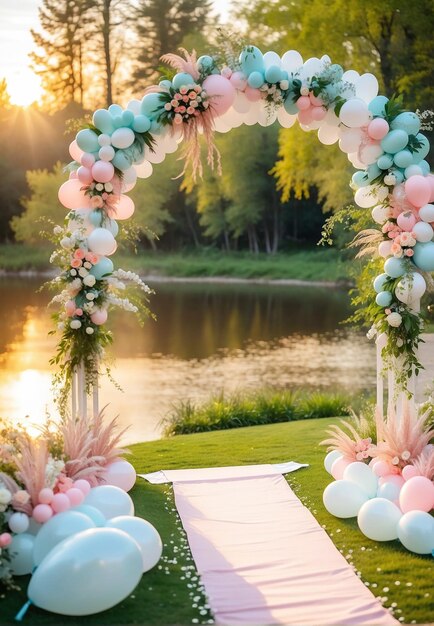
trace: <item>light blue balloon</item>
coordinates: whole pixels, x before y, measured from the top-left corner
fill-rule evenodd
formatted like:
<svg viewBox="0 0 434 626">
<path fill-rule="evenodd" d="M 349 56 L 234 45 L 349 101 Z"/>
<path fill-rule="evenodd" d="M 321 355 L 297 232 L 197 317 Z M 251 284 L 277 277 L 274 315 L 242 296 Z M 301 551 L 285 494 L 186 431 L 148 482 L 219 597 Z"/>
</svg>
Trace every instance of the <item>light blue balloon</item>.
<svg viewBox="0 0 434 626">
<path fill-rule="evenodd" d="M 396 183 L 394 184 L 399 184 L 403 182 L 404 180 L 404 171 L 400 169 L 396 168 L 391 168 L 389 173 L 394 175 L 396 179 Z"/>
<path fill-rule="evenodd" d="M 391 123 L 391 129 L 399 129 L 404 130 L 408 134 L 417 135 L 420 129 L 421 123 L 419 118 L 414 112 L 410 112 L 406 111 L 399 114 Z"/>
<path fill-rule="evenodd" d="M 76 137 L 76 141 L 79 147 L 85 152 L 93 152 L 99 150 L 98 136 L 95 132 L 90 129 L 82 129 L 77 133 Z"/>
<path fill-rule="evenodd" d="M 116 221 L 115 220 L 110 218 L 106 218 L 104 221 L 103 227 L 111 232 L 111 234 L 115 237 L 118 235 L 119 231 L 119 227 Z"/>
<path fill-rule="evenodd" d="M 374 290 L 378 293 L 382 292 L 386 283 L 390 278 L 386 273 L 383 273 L 378 276 L 374 279 L 373 284 Z"/>
<path fill-rule="evenodd" d="M 239 58 L 242 70 L 245 75 L 248 76 L 254 71 L 258 71 L 263 73 L 265 70 L 263 55 L 260 49 L 254 46 L 248 45 L 242 51 Z"/>
<path fill-rule="evenodd" d="M 424 271 L 434 271 L 434 242 L 430 241 L 425 243 L 416 243 L 413 249 L 414 253 L 412 260 L 416 266 L 420 269 Z"/>
<path fill-rule="evenodd" d="M 430 172 L 430 164 L 425 160 L 421 160 L 418 164 L 418 166 L 422 169 L 423 173 L 425 176 L 429 174 Z"/>
<path fill-rule="evenodd" d="M 368 105 L 368 109 L 373 113 L 374 117 L 380 117 L 385 118 L 386 114 L 385 110 L 385 106 L 390 100 L 384 96 L 379 95 L 375 97 Z"/>
<path fill-rule="evenodd" d="M 94 112 L 93 117 L 93 123 L 95 127 L 99 129 L 102 133 L 110 135 L 114 131 L 114 126 L 113 119 L 109 112 L 105 109 L 99 109 Z"/>
<path fill-rule="evenodd" d="M 182 72 L 175 75 L 172 80 L 173 87 L 178 90 L 179 89 L 184 86 L 195 84 L 195 82 L 193 78 L 190 74 L 183 72 Z"/>
<path fill-rule="evenodd" d="M 373 181 L 376 178 L 381 174 L 382 174 L 382 170 L 380 169 L 376 163 L 372 164 L 367 167 L 367 174 L 369 182 Z"/>
<path fill-rule="evenodd" d="M 208 55 L 203 55 L 198 58 L 197 62 L 197 66 L 199 70 L 199 71 L 204 70 L 209 70 L 213 67 L 214 63 L 214 61 L 212 57 Z"/>
<path fill-rule="evenodd" d="M 264 83 L 264 77 L 262 73 L 258 71 L 253 71 L 249 76 L 247 80 L 249 86 L 253 88 L 257 88 L 261 87 Z"/>
<path fill-rule="evenodd" d="M 143 115 L 137 115 L 134 119 L 132 126 L 133 130 L 139 133 L 143 133 L 148 132 L 151 126 L 151 122 L 149 118 L 147 116 Z"/>
<path fill-rule="evenodd" d="M 131 127 L 133 123 L 135 118 L 134 113 L 130 110 L 124 110 L 121 117 L 122 121 L 122 126 L 125 127 Z"/>
<path fill-rule="evenodd" d="M 111 528 L 93 528 L 79 533 L 66 539 L 53 548 L 35 571 L 29 583 L 28 592 L 29 599 L 35 606 L 60 615 L 82 616 L 101 612 L 114 606 L 130 595 L 142 577 L 143 563 L 139 546 L 129 535 L 117 529 Z"/>
<path fill-rule="evenodd" d="M 165 89 L 170 89 L 172 86 L 172 82 L 169 80 L 166 79 L 159 82 L 159 86 Z"/>
<path fill-rule="evenodd" d="M 394 155 L 394 162 L 398 167 L 402 168 L 406 168 L 412 164 L 413 164 L 413 154 L 407 149 L 405 149 L 400 151 Z"/>
<path fill-rule="evenodd" d="M 358 170 L 353 174 L 352 179 L 352 183 L 359 188 L 367 186 L 369 183 L 369 178 L 367 172 L 362 170 Z"/>
<path fill-rule="evenodd" d="M 98 210 L 94 210 L 89 213 L 89 214 L 88 218 L 91 224 L 96 227 L 100 227 L 102 222 L 103 218 L 102 212 Z"/>
<path fill-rule="evenodd" d="M 87 516 L 80 512 L 73 510 L 69 510 L 57 514 L 47 521 L 36 536 L 34 545 L 33 556 L 33 561 L 35 566 L 39 566 L 43 560 L 55 546 L 65 539 L 78 533 L 96 527 L 95 523 Z"/>
<path fill-rule="evenodd" d="M 415 136 L 417 140 L 422 143 L 421 147 L 414 150 L 413 155 L 414 162 L 417 164 L 421 161 L 425 159 L 428 154 L 430 150 L 430 144 L 426 136 L 420 133 Z"/>
<path fill-rule="evenodd" d="M 89 271 L 98 281 L 104 276 L 113 272 L 114 268 L 113 262 L 108 258 L 103 256 L 99 259 L 98 263 L 93 266 Z"/>
<path fill-rule="evenodd" d="M 420 162 L 419 164 L 413 164 L 407 167 L 405 170 L 404 174 L 406 179 L 410 178 L 411 176 L 418 175 L 424 175 L 424 172 L 420 166 Z"/>
<path fill-rule="evenodd" d="M 281 79 L 281 72 L 280 67 L 276 66 L 271 66 L 265 70 L 265 80 L 269 83 L 276 83 L 280 81 Z"/>
<path fill-rule="evenodd" d="M 432 555 L 434 536 L 434 520 L 430 514 L 424 511 L 414 510 L 406 513 L 402 516 L 398 523 L 397 530 L 398 538 L 402 544 L 407 550 L 420 554 Z"/>
<path fill-rule="evenodd" d="M 406 267 L 403 259 L 393 257 L 389 257 L 386 261 L 384 265 L 384 271 L 389 277 L 393 278 L 397 278 L 405 274 L 406 271 Z"/>
<path fill-rule="evenodd" d="M 284 108 L 286 112 L 290 115 L 296 115 L 299 111 L 297 107 L 295 102 L 293 100 L 293 92 L 289 92 L 287 97 L 284 103 Z"/>
<path fill-rule="evenodd" d="M 377 164 L 380 169 L 383 170 L 389 169 L 393 165 L 394 161 L 392 155 L 386 154 L 382 154 L 377 161 Z"/>
<path fill-rule="evenodd" d="M 378 305 L 382 307 L 386 307 L 390 305 L 393 299 L 391 292 L 387 291 L 382 291 L 377 294 L 377 295 L 375 300 L 377 304 Z"/>
<path fill-rule="evenodd" d="M 164 105 L 160 97 L 160 93 L 149 93 L 142 98 L 141 105 L 141 113 L 146 116 L 151 120 L 157 117 L 164 109 Z"/>
<path fill-rule="evenodd" d="M 18 576 L 30 574 L 33 569 L 33 547 L 34 549 L 35 536 L 29 533 L 21 533 L 13 536 L 11 544 L 8 546 L 8 550 L 10 557 L 10 564 L 9 564 L 13 574 Z"/>
<path fill-rule="evenodd" d="M 281 81 L 283 80 L 287 80 L 289 79 L 289 75 L 287 71 L 285 70 L 281 70 Z"/>
<path fill-rule="evenodd" d="M 115 128 L 121 128 L 123 125 L 122 115 L 115 115 L 113 119 Z"/>
<path fill-rule="evenodd" d="M 150 131 L 153 135 L 160 135 L 163 128 L 161 124 L 156 120 L 151 120 L 151 124 Z"/>
<path fill-rule="evenodd" d="M 122 171 L 125 171 L 131 167 L 132 163 L 132 162 L 125 154 L 123 150 L 117 150 L 114 157 L 111 162 L 112 162 L 113 166 L 117 168 Z"/>
<path fill-rule="evenodd" d="M 111 104 L 108 108 L 108 110 L 111 116 L 114 118 L 117 116 L 121 116 L 123 112 L 123 110 L 121 106 L 116 104 Z"/>
<path fill-rule="evenodd" d="M 105 527 L 107 521 L 103 514 L 96 508 L 92 506 L 83 504 L 69 510 L 79 512 L 85 515 L 93 521 L 96 527 Z"/>
<path fill-rule="evenodd" d="M 382 139 L 381 144 L 382 149 L 387 153 L 395 154 L 403 149 L 407 146 L 408 142 L 408 135 L 405 131 L 400 129 L 396 129 L 391 131 Z"/>
</svg>

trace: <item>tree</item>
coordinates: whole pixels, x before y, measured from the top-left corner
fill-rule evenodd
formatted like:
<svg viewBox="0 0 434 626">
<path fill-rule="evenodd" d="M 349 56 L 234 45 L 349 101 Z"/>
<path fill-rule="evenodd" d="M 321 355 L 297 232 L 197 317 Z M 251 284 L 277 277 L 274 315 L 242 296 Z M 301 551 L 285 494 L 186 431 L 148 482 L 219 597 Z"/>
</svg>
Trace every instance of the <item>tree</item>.
<svg viewBox="0 0 434 626">
<path fill-rule="evenodd" d="M 45 102 L 49 107 L 59 109 L 73 102 L 78 103 L 83 106 L 85 89 L 83 64 L 84 60 L 84 46 L 88 12 L 91 4 L 89 0 L 44 0 L 39 10 L 40 32 L 34 29 L 30 30 L 38 51 L 30 53 L 35 73 L 41 76 Z"/>
<path fill-rule="evenodd" d="M 176 51 L 191 34 L 202 32 L 209 22 L 212 8 L 211 0 L 140 0 L 133 15 L 134 19 L 133 27 L 140 46 L 136 61 L 137 65 L 133 75 L 134 83 L 141 82 L 146 85 L 158 76 L 157 68 L 161 65 L 160 58 L 163 54 Z"/>
</svg>

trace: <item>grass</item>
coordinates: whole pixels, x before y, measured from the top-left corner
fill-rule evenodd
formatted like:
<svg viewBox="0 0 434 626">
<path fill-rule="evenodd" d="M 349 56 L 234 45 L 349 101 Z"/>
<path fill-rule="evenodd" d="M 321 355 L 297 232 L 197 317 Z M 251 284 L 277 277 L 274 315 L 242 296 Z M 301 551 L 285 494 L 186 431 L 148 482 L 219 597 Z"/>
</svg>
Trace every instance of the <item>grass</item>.
<svg viewBox="0 0 434 626">
<path fill-rule="evenodd" d="M 141 251 L 136 255 L 121 250 L 116 256 L 116 266 L 135 271 L 143 275 L 155 275 L 179 277 L 219 277 L 273 279 L 295 279 L 307 281 L 334 282 L 345 282 L 349 280 L 348 270 L 351 264 L 344 260 L 341 253 L 334 249 L 310 249 L 278 254 L 274 256 L 262 254 L 255 256 L 245 252 L 235 253 L 225 253 L 214 250 L 209 250 L 182 252 L 163 252 L 153 253 Z M 48 261 L 50 254 L 49 247 L 33 247 L 26 245 L 11 245 L 1 244 L 0 249 L 0 268 L 7 271 L 46 271 L 51 268 Z"/>
<path fill-rule="evenodd" d="M 406 552 L 398 542 L 377 543 L 369 540 L 358 531 L 356 520 L 339 520 L 328 514 L 322 505 L 322 491 L 331 480 L 323 468 L 324 450 L 317 445 L 324 436 L 324 431 L 337 419 L 321 419 L 181 436 L 132 446 L 132 461 L 139 473 L 161 469 L 279 462 L 290 459 L 309 463 L 310 467 L 288 475 L 288 480 L 300 498 L 310 509 L 320 524 L 324 526 L 337 547 L 355 567 L 375 595 L 388 599 L 383 602 L 389 607 L 396 602 L 395 616 L 410 624 L 413 620 L 425 624 L 433 621 L 432 583 L 433 559 Z M 56 616 L 32 607 L 26 619 L 27 624 L 38 624 L 75 626 L 84 622 L 88 625 L 141 624 L 146 626 L 191 624 L 193 620 L 206 621 L 193 606 L 197 591 L 186 576 L 182 559 L 172 559 L 174 548 L 182 543 L 172 504 L 168 504 L 165 493 L 169 487 L 161 485 L 151 485 L 139 479 L 131 494 L 136 504 L 136 513 L 152 522 L 162 535 L 165 546 L 166 560 L 161 570 L 156 568 L 144 576 L 140 584 L 131 597 L 109 611 L 80 619 Z M 25 599 L 25 592 L 8 594 L 1 602 L 1 623 L 12 625 L 14 615 Z"/>
<path fill-rule="evenodd" d="M 266 390 L 251 394 L 236 394 L 229 396 L 220 394 L 199 405 L 190 400 L 179 402 L 163 421 L 164 433 L 167 436 L 212 431 L 292 421 L 303 419 L 331 417 L 337 415 L 350 415 L 349 407 L 355 404 L 353 400 L 348 394 L 316 392 L 311 394 L 287 391 Z"/>
</svg>

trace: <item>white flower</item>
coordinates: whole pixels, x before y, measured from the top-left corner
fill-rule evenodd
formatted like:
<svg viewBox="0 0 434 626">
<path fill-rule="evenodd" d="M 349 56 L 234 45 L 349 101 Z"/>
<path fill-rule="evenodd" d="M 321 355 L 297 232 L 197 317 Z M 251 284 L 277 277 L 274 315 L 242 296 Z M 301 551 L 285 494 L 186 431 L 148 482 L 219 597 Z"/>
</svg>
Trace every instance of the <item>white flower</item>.
<svg viewBox="0 0 434 626">
<path fill-rule="evenodd" d="M 63 331 L 65 327 L 65 324 L 63 322 L 59 322 L 57 326 L 57 327 L 59 331 Z"/>
<path fill-rule="evenodd" d="M 90 327 L 86 327 L 86 332 L 89 336 L 90 335 L 94 334 L 94 330 L 93 328 L 89 326 Z"/>
<path fill-rule="evenodd" d="M 82 309 L 88 313 L 91 313 L 95 307 L 95 303 L 92 301 L 85 303 L 82 308 Z"/>
<path fill-rule="evenodd" d="M 392 186 L 396 184 L 397 180 L 394 174 L 389 174 L 384 177 L 384 183 L 388 186 Z"/>
<path fill-rule="evenodd" d="M 406 450 L 402 452 L 401 457 L 404 461 L 406 461 L 410 459 L 411 455 L 411 453 L 407 450 Z"/>
<path fill-rule="evenodd" d="M 91 269 L 92 265 L 90 262 L 86 261 L 85 261 L 83 265 L 87 270 Z"/>
<path fill-rule="evenodd" d="M 172 108 L 172 106 L 170 102 L 166 102 L 168 103 L 165 103 L 164 108 L 166 111 L 170 111 Z"/>
<path fill-rule="evenodd" d="M 112 183 L 108 182 L 104 184 L 104 187 L 106 192 L 111 192 L 113 191 L 113 187 Z"/>
<path fill-rule="evenodd" d="M 71 249 L 73 246 L 73 244 L 70 238 L 66 237 L 65 237 L 61 239 L 60 244 L 64 249 Z"/>
<path fill-rule="evenodd" d="M 97 191 L 101 191 L 104 190 L 104 185 L 101 183 L 97 183 L 95 187 Z"/>
<path fill-rule="evenodd" d="M 88 271 L 85 267 L 80 267 L 78 271 L 78 274 L 83 278 L 87 276 L 89 272 Z"/>
<path fill-rule="evenodd" d="M 91 301 L 95 299 L 96 295 L 93 293 L 87 293 L 86 296 L 87 299 Z"/>
<path fill-rule="evenodd" d="M 377 329 L 375 325 L 372 325 L 366 335 L 368 340 L 370 340 L 374 338 L 377 334 Z"/>
<path fill-rule="evenodd" d="M 0 488 L 0 503 L 1 505 L 5 505 L 9 504 L 12 498 L 12 494 L 11 493 L 8 489 L 4 488 Z"/>
<path fill-rule="evenodd" d="M 73 269 L 70 270 L 70 275 L 72 276 L 76 276 L 77 274 L 77 270 L 73 268 Z"/>
<path fill-rule="evenodd" d="M 404 343 L 402 339 L 400 338 L 399 337 L 396 341 L 397 348 L 398 347 L 402 347 Z"/>
<path fill-rule="evenodd" d="M 287 80 L 284 80 L 280 81 L 280 88 L 285 91 L 286 90 L 289 88 L 289 81 Z"/>
<path fill-rule="evenodd" d="M 390 326 L 394 327 L 398 327 L 401 325 L 402 321 L 402 317 L 399 313 L 395 312 L 393 312 L 388 315 L 386 319 Z"/>
<path fill-rule="evenodd" d="M 81 321 L 77 320 L 72 320 L 70 323 L 70 328 L 74 330 L 80 329 L 82 325 Z"/>
<path fill-rule="evenodd" d="M 58 225 L 56 225 L 53 230 L 53 233 L 56 235 L 58 235 L 62 233 L 63 231 L 62 227 Z"/>
<path fill-rule="evenodd" d="M 87 274 L 84 278 L 83 281 L 84 285 L 89 287 L 93 287 L 95 285 L 96 281 L 96 280 L 95 276 L 91 274 Z"/>
<path fill-rule="evenodd" d="M 301 96 L 308 96 L 309 94 L 309 88 L 305 85 L 304 85 L 300 88 L 300 92 Z"/>
<path fill-rule="evenodd" d="M 81 290 L 82 286 L 82 282 L 80 278 L 77 277 L 70 283 L 67 290 L 70 295 L 76 295 L 77 292 Z"/>
<path fill-rule="evenodd" d="M 64 470 L 65 464 L 62 460 L 55 459 L 50 455 L 48 459 L 47 464 L 45 468 L 45 486 L 50 487 L 48 488 L 53 488 L 56 482 L 58 475 Z"/>
<path fill-rule="evenodd" d="M 391 461 L 393 465 L 398 465 L 399 463 L 399 458 L 400 457 L 396 456 L 394 457 L 393 457 L 392 461 Z"/>
</svg>

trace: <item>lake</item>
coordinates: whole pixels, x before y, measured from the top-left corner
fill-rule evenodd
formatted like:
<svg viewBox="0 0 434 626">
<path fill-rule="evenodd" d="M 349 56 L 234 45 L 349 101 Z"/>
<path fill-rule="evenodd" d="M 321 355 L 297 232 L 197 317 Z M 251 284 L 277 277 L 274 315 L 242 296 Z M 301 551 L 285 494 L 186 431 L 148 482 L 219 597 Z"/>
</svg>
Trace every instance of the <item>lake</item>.
<svg viewBox="0 0 434 626">
<path fill-rule="evenodd" d="M 175 403 L 189 399 L 199 402 L 223 391 L 229 393 L 266 387 L 304 388 L 358 391 L 375 388 L 375 350 L 364 334 L 352 332 L 340 323 L 350 314 L 349 298 L 346 292 L 338 289 L 317 287 L 291 287 L 271 284 L 158 282 L 150 285 L 156 290 L 150 305 L 157 316 L 157 321 L 150 320 L 141 328 L 133 315 L 127 313 L 112 315 L 111 322 L 115 337 L 113 375 L 124 391 L 117 391 L 109 381 L 103 380 L 100 394 L 101 406 L 108 404 L 107 412 L 111 416 L 119 414 L 121 424 L 131 424 L 128 436 L 129 442 L 159 438 L 161 430 L 160 422 Z M 49 360 L 54 352 L 56 339 L 47 335 L 52 326 L 47 304 L 50 298 L 47 292 L 35 293 L 43 279 L 2 277 L 0 281 L 0 297 L 3 304 L 0 313 L 0 415 L 31 424 L 42 423 L 47 412 L 56 415 L 50 393 L 51 375 Z"/>
</svg>

